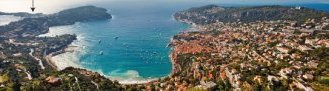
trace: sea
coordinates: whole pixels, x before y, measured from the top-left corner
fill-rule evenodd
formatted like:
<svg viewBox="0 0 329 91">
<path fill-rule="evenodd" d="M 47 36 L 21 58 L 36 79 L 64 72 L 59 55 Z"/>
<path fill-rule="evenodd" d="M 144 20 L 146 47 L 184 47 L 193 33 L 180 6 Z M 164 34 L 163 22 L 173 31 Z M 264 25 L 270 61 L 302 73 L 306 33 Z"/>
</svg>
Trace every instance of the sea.
<svg viewBox="0 0 329 91">
<path fill-rule="evenodd" d="M 225 4 L 215 3 L 212 1 L 206 1 L 184 2 L 185 1 L 169 2 L 164 1 L 158 2 L 148 2 L 141 3 L 136 1 L 117 1 L 113 2 L 103 1 L 81 3 L 76 5 L 67 5 L 64 7 L 59 7 L 62 9 L 75 7 L 83 5 L 94 5 L 100 7 L 106 8 L 113 17 L 112 19 L 89 22 L 77 23 L 73 25 L 51 27 L 48 33 L 38 36 L 41 37 L 51 37 L 66 34 L 77 34 L 77 40 L 72 43 L 67 50 L 75 50 L 72 52 L 68 52 L 55 56 L 51 58 L 58 67 L 58 71 L 70 66 L 87 69 L 101 74 L 113 80 L 117 80 L 121 83 L 131 84 L 132 83 L 142 83 L 168 76 L 172 70 L 172 64 L 169 55 L 171 51 L 171 48 L 167 46 L 173 36 L 190 28 L 189 24 L 182 23 L 177 21 L 173 18 L 173 14 L 178 11 L 184 10 L 189 8 L 212 4 L 216 4 L 222 6 L 243 6 L 243 4 L 235 5 L 237 4 Z M 303 6 L 329 12 L 329 4 L 283 4 L 281 5 L 294 6 Z M 19 20 L 22 17 L 6 16 L 0 16 L 0 26 L 8 24 L 10 22 Z M 58 11 L 61 9 L 56 9 L 51 12 L 44 10 L 47 13 L 53 13 Z M 260 6 L 258 5 L 251 5 L 249 4 L 245 6 Z"/>
<path fill-rule="evenodd" d="M 20 21 L 18 20 L 24 19 L 22 17 L 9 15 L 0 15 L 0 26 L 3 26 L 9 24 L 11 22 Z"/>
</svg>

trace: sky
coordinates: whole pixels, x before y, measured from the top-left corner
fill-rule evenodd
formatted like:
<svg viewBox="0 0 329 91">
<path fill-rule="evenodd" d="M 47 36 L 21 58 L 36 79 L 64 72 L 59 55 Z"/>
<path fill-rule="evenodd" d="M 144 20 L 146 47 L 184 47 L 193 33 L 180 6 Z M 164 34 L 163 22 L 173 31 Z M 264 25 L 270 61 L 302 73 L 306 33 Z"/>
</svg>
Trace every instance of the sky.
<svg viewBox="0 0 329 91">
<path fill-rule="evenodd" d="M 280 4 L 301 3 L 328 3 L 329 5 L 329 0 L 35 0 L 35 5 L 39 11 L 40 12 L 44 12 L 48 13 L 58 11 L 63 9 L 64 7 L 67 8 L 73 7 L 77 5 L 89 5 L 93 3 L 101 2 L 112 3 L 119 3 L 117 4 L 123 3 L 144 4 L 151 4 L 172 3 L 181 3 L 183 4 L 189 2 L 203 2 L 221 4 Z M 0 0 L 0 11 L 7 12 L 29 12 L 30 10 L 32 0 Z"/>
</svg>

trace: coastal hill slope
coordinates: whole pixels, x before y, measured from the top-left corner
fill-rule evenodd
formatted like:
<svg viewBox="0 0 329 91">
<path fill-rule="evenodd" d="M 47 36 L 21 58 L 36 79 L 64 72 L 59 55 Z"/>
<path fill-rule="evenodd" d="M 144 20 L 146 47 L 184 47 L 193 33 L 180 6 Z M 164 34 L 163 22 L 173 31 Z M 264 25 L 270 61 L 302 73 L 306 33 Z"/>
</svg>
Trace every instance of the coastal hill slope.
<svg viewBox="0 0 329 91">
<path fill-rule="evenodd" d="M 48 15 L 40 14 L 16 13 L 5 13 L 1 12 L 0 15 L 11 15 L 23 17 L 24 19 L 2 26 L 0 26 L 0 91 L 51 91 L 74 90 L 95 90 L 99 89 L 114 90 L 122 90 L 122 89 L 118 82 L 112 81 L 96 73 L 81 69 L 73 68 L 69 68 L 59 71 L 56 69 L 56 65 L 53 64 L 49 58 L 51 56 L 61 52 L 76 39 L 75 35 L 66 34 L 54 37 L 37 37 L 38 35 L 46 33 L 49 31 L 49 27 L 65 25 L 71 25 L 77 22 L 85 22 L 111 19 L 111 15 L 104 8 L 100 8 L 93 6 L 84 6 L 76 8 L 69 9 L 53 14 Z"/>
<path fill-rule="evenodd" d="M 215 5 L 210 5 L 206 6 L 194 8 L 178 12 L 174 15 L 177 20 L 180 20 L 188 22 L 192 22 L 198 24 L 206 24 L 213 23 L 217 21 L 224 22 L 233 22 L 237 21 L 246 22 L 264 21 L 275 20 L 286 20 L 305 21 L 306 19 L 313 18 L 321 18 L 327 16 L 329 16 L 328 13 L 323 12 L 307 8 L 302 7 L 298 7 L 276 6 L 268 6 L 246 7 L 222 7 Z"/>
<path fill-rule="evenodd" d="M 178 20 L 194 24 L 199 31 L 187 32 L 180 33 L 173 37 L 171 44 L 173 50 L 170 56 L 173 64 L 173 71 L 170 76 L 166 77 L 144 84 L 138 84 L 124 85 L 120 84 L 116 81 L 112 81 L 97 73 L 86 70 L 71 67 L 58 71 L 48 58 L 54 54 L 62 52 L 72 41 L 76 39 L 76 35 L 65 35 L 53 37 L 37 37 L 38 35 L 47 33 L 52 26 L 70 25 L 76 22 L 85 22 L 110 19 L 111 17 L 105 9 L 92 6 L 87 6 L 70 9 L 54 14 L 31 17 L 26 17 L 25 19 L 0 27 L 0 91 L 4 90 L 11 91 L 55 91 L 70 90 L 77 91 L 81 90 L 100 91 L 165 91 L 197 91 L 202 90 L 217 91 L 243 90 L 252 91 L 268 91 L 305 90 L 309 91 L 321 89 L 328 90 L 329 82 L 329 64 L 329 37 L 327 32 L 329 25 L 329 19 L 325 17 L 328 13 L 300 7 L 266 6 L 234 8 L 224 8 L 213 5 L 209 5 L 201 8 L 194 8 L 176 13 L 174 17 Z M 302 24 L 296 25 L 297 20 Z"/>
<path fill-rule="evenodd" d="M 75 22 L 85 22 L 97 20 L 102 20 L 111 19 L 112 17 L 108 12 L 107 14 L 107 10 L 103 8 L 99 8 L 94 6 L 82 6 L 84 7 L 80 7 L 64 10 L 59 12 L 55 14 L 48 16 L 48 20 L 52 26 L 57 25 L 55 26 L 59 25 L 63 24 L 63 25 L 67 24 L 71 24 Z"/>
<path fill-rule="evenodd" d="M 192 27 L 199 31 L 189 31 L 183 32 L 173 37 L 171 44 L 173 50 L 171 54 L 172 60 L 174 64 L 174 71 L 171 76 L 166 79 L 158 81 L 162 84 L 167 84 L 162 88 L 172 88 L 171 90 L 183 90 L 234 91 L 285 91 L 289 90 L 298 91 L 328 91 L 329 89 L 329 34 L 329 22 L 328 13 L 303 7 L 268 6 L 246 7 L 231 7 L 227 8 L 214 5 L 204 6 L 205 7 L 193 8 L 179 12 L 174 15 L 177 20 L 194 25 Z"/>
<path fill-rule="evenodd" d="M 111 19 L 111 15 L 107 13 L 107 9 L 100 8 L 93 6 L 85 6 L 81 7 L 64 10 L 60 12 L 54 14 L 38 16 L 40 15 L 35 15 L 39 17 L 27 17 L 22 20 L 15 22 L 13 22 L 5 26 L 0 26 L 0 33 L 8 37 L 19 37 L 30 36 L 34 36 L 48 32 L 49 27 L 65 25 L 71 25 L 75 23 L 76 22 L 85 22 L 98 20 L 102 20 Z M 14 15 L 19 14 L 19 15 L 22 13 L 10 13 Z M 29 16 L 33 16 L 31 13 Z M 14 31 L 11 30 L 16 30 Z"/>
<path fill-rule="evenodd" d="M 45 15 L 41 13 L 33 14 L 28 13 L 24 12 L 11 13 L 1 12 L 0 10 L 0 15 L 12 15 L 22 17 L 38 17 L 43 16 Z"/>
</svg>

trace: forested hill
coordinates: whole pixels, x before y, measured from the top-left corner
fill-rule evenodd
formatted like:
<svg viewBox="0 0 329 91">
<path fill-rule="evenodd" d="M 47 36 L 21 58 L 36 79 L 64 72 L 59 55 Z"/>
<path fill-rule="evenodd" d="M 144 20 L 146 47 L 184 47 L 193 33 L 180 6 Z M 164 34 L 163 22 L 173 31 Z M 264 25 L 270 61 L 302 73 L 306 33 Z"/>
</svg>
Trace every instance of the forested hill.
<svg viewBox="0 0 329 91">
<path fill-rule="evenodd" d="M 80 7 L 64 10 L 62 11 L 48 16 L 48 20 L 50 24 L 50 25 L 54 26 L 63 25 L 72 24 L 76 22 L 85 22 L 97 20 L 102 20 L 111 19 L 112 17 L 107 11 L 106 9 L 93 6 L 82 6 L 84 7 Z"/>
<path fill-rule="evenodd" d="M 76 22 L 85 22 L 99 20 L 104 20 L 111 19 L 111 15 L 109 13 L 108 14 L 106 9 L 93 6 L 84 6 L 80 7 L 64 10 L 60 12 L 53 14 L 48 15 L 38 14 L 39 15 L 24 13 L 3 13 L 3 15 L 8 14 L 6 15 L 24 16 L 24 19 L 23 19 L 19 21 L 13 22 L 5 26 L 0 26 L 0 34 L 4 36 L 11 37 L 20 37 L 23 35 L 35 36 L 44 33 L 48 32 L 49 27 L 65 25 L 71 25 L 75 23 Z M 0 14 L 1 16 L 1 11 Z M 16 31 L 11 31 L 14 30 Z"/>
<path fill-rule="evenodd" d="M 227 22 L 233 22 L 237 21 L 246 22 L 262 21 L 279 20 L 290 20 L 305 21 L 306 19 L 319 18 L 325 17 L 329 15 L 328 13 L 308 8 L 302 7 L 297 7 L 277 6 L 279 5 L 273 6 L 266 6 L 244 7 L 222 7 L 215 5 L 209 5 L 201 7 L 193 8 L 186 10 L 178 12 L 174 15 L 177 20 L 179 20 L 190 23 L 203 24 L 207 24 L 212 23 L 218 21 L 226 23 Z"/>
</svg>

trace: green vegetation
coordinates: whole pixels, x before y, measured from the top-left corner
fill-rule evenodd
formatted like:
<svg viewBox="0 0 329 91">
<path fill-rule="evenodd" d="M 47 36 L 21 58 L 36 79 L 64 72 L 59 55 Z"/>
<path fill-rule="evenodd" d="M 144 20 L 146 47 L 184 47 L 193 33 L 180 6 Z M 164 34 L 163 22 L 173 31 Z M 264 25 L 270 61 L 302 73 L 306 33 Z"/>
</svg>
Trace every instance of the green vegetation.
<svg viewBox="0 0 329 91">
<path fill-rule="evenodd" d="M 175 18 L 179 20 L 183 20 L 187 19 L 191 22 L 198 24 L 209 24 L 218 21 L 227 23 L 228 22 L 234 22 L 238 21 L 245 22 L 265 21 L 274 20 L 295 20 L 300 22 L 304 22 L 308 19 L 316 19 L 324 17 L 329 16 L 329 13 L 319 12 L 315 10 L 303 7 L 300 9 L 295 9 L 295 7 L 275 6 L 268 6 L 246 7 L 221 7 L 214 5 L 207 5 L 209 6 L 205 6 L 197 8 L 193 8 L 183 11 L 179 12 L 175 14 Z M 197 18 L 199 17 L 206 17 L 204 18 Z"/>
</svg>

